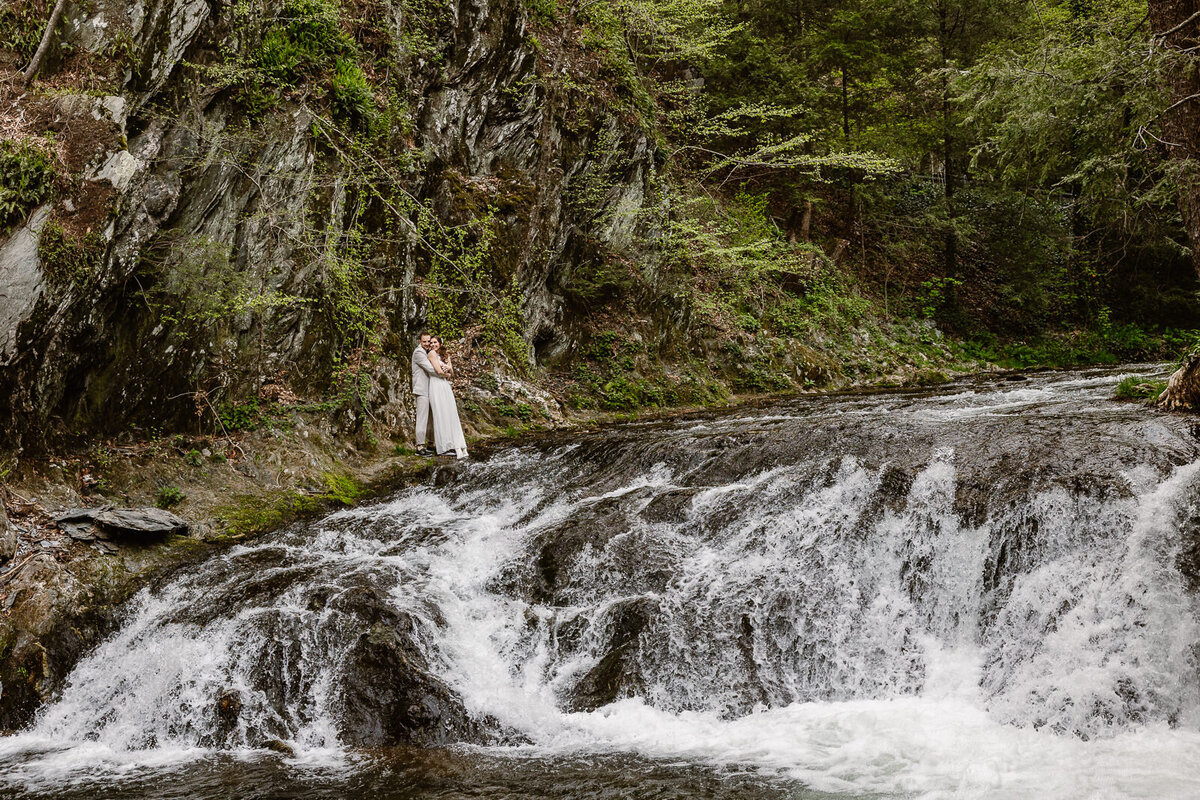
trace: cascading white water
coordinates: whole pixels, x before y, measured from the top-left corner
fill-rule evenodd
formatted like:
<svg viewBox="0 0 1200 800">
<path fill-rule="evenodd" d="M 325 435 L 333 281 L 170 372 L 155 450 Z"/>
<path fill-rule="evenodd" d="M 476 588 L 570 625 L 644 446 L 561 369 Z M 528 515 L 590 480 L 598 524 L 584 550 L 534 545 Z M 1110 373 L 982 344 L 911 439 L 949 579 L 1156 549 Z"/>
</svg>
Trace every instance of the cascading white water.
<svg viewBox="0 0 1200 800">
<path fill-rule="evenodd" d="M 433 668 L 477 718 L 494 718 L 511 736 L 488 751 L 535 759 L 574 753 L 620 753 L 754 769 L 825 792 L 920 797 L 1200 797 L 1200 681 L 1197 676 L 1200 610 L 1175 562 L 1183 539 L 1200 520 L 1200 452 L 1183 428 L 1148 429 L 1124 407 L 1102 400 L 1113 379 L 1108 375 L 918 399 L 888 396 L 778 409 L 745 417 L 628 428 L 552 449 L 516 448 L 470 468 L 450 488 L 413 488 L 382 504 L 351 510 L 216 559 L 195 574 L 140 597 L 125 628 L 80 664 L 63 695 L 28 732 L 0 741 L 0 761 L 17 779 L 52 784 L 80 768 L 186 758 L 283 739 L 308 759 L 339 754 L 339 675 L 356 636 L 341 594 L 367 585 L 416 622 L 416 640 Z M 244 706 L 232 729 L 214 710 L 214 696 L 234 690 Z M 1122 442 L 1092 441 L 1125 430 Z"/>
</svg>

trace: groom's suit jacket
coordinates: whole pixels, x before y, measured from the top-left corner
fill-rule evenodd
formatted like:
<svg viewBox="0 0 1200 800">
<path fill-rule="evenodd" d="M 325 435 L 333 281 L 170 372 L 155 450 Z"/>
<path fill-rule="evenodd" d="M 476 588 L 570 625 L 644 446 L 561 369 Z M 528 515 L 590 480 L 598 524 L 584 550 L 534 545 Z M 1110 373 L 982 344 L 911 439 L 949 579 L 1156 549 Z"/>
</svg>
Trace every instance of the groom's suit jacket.
<svg viewBox="0 0 1200 800">
<path fill-rule="evenodd" d="M 419 396 L 428 396 L 429 377 L 436 374 L 424 348 L 418 345 L 413 352 L 411 359 L 412 373 L 412 394 Z"/>
</svg>

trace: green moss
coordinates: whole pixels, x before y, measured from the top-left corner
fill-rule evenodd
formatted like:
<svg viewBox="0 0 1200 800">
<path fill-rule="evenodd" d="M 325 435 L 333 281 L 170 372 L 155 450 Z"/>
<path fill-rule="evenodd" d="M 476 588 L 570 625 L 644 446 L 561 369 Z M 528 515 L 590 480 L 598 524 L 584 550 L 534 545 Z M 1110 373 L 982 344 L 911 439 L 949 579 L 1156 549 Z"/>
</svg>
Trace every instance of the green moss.
<svg viewBox="0 0 1200 800">
<path fill-rule="evenodd" d="M 939 370 L 929 369 L 918 371 L 912 378 L 910 382 L 919 386 L 934 386 L 949 383 L 952 379 L 945 373 Z"/>
<path fill-rule="evenodd" d="M 255 495 L 240 495 L 235 497 L 233 503 L 218 509 L 218 518 L 227 534 L 238 537 L 267 532 L 302 517 L 320 511 L 323 507 L 319 499 L 290 490 L 269 499 Z"/>
<path fill-rule="evenodd" d="M 325 499 L 337 504 L 347 506 L 352 505 L 366 494 L 366 489 L 359 480 L 348 474 L 328 471 L 322 474 L 322 482 L 326 489 Z"/>
<path fill-rule="evenodd" d="M 319 494 L 303 494 L 295 490 L 283 491 L 271 496 L 237 495 L 233 502 L 217 510 L 217 517 L 227 535 L 239 537 L 267 532 L 299 519 L 339 506 L 350 506 L 362 499 L 370 491 L 363 483 L 348 473 L 327 471 L 320 476 L 324 491 Z M 420 471 L 401 465 L 390 471 L 387 479 L 396 482 Z"/>
</svg>

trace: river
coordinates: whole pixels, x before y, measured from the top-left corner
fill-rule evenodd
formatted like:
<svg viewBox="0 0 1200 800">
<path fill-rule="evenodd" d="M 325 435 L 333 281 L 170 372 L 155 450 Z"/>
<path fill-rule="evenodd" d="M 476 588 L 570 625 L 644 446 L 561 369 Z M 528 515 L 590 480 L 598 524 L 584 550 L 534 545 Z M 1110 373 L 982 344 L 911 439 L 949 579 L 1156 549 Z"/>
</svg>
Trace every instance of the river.
<svg viewBox="0 0 1200 800">
<path fill-rule="evenodd" d="M 19 798 L 846 798 L 1200 798 L 1200 608 L 1181 563 L 1200 538 L 1200 423 L 1111 399 L 1121 369 L 1033 374 L 1024 380 L 974 379 L 930 390 L 802 397 L 749 408 L 616 426 L 504 448 L 393 496 L 239 546 L 137 597 L 121 630 L 79 663 L 62 695 L 25 731 L 0 740 L 0 796 Z M 367 642 L 393 642 L 396 627 L 404 630 L 400 661 L 421 664 L 441 687 L 420 702 L 461 709 L 469 720 L 433 731 L 449 744 L 427 748 L 348 746 L 385 728 L 347 678 Z M 214 710 L 231 691 L 238 699 L 234 716 Z"/>
</svg>

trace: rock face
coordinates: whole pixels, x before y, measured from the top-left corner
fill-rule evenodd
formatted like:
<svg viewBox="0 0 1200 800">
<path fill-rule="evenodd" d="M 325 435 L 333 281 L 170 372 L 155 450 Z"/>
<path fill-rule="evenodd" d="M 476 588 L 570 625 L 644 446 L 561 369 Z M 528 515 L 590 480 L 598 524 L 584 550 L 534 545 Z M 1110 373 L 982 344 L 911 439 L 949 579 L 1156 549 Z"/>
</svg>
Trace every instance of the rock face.
<svg viewBox="0 0 1200 800">
<path fill-rule="evenodd" d="M 573 347 L 570 306 L 580 301 L 576 286 L 602 253 L 620 256 L 656 234 L 656 148 L 633 114 L 549 78 L 569 71 L 563 55 L 544 55 L 548 41 L 572 47 L 571 31 L 531 31 L 525 5 L 515 0 L 452 0 L 426 20 L 398 0 L 378 3 L 376 54 L 401 81 L 409 118 L 387 130 L 388 151 L 410 164 L 396 193 L 412 200 L 411 212 L 373 200 L 336 134 L 315 135 L 324 110 L 288 94 L 250 126 L 238 92 L 206 85 L 189 64 L 219 64 L 236 24 L 231 6 L 196 0 L 157 0 L 135 5 L 102 0 L 73 7 L 64 29 L 65 43 L 80 53 L 128 52 L 128 68 L 101 97 L 57 91 L 24 99 L 34 135 L 59 130 L 67 167 L 81 189 L 36 211 L 14 231 L 0 234 L 0 274 L 8 285 L 0 301 L 0 446 L 37 446 L 56 421 L 98 434 L 133 425 L 176 425 L 195 419 L 197 386 L 219 400 L 250 396 L 280 373 L 300 392 L 322 393 L 361 336 L 338 309 L 347 292 L 380 298 L 376 317 L 364 325 L 376 336 L 366 403 L 377 426 L 399 428 L 410 415 L 404 359 L 408 337 L 428 319 L 429 301 L 418 284 L 439 261 L 423 243 L 432 235 L 412 222 L 421 207 L 434 213 L 434 227 L 459 225 L 486 212 L 492 219 L 495 293 L 516 289 L 528 354 L 551 360 Z M 338 268 L 348 239 L 382 242 L 352 282 Z M 62 248 L 35 246 L 41 229 L 65 232 L 71 259 L 42 263 Z M 285 0 L 266 0 L 263 19 L 285 8 Z M 348 410 L 346 425 L 361 424 L 362 410 Z"/>
<path fill-rule="evenodd" d="M 16 230 L 0 247 L 0 285 L 5 287 L 4 296 L 0 301 L 0 363 L 4 362 L 15 350 L 18 344 L 16 334 L 18 324 L 32 313 L 41 294 L 45 280 L 37 256 L 38 234 L 49 216 L 49 208 L 44 206 L 34 211 L 27 222 Z"/>
<path fill-rule="evenodd" d="M 1200 353 L 1193 353 L 1186 358 L 1182 366 L 1170 377 L 1167 387 L 1160 396 L 1156 404 L 1167 410 L 1195 410 L 1200 409 Z"/>
<path fill-rule="evenodd" d="M 611 612 L 611 620 L 608 627 L 609 634 L 604 657 L 572 688 L 568 706 L 574 711 L 590 711 L 615 701 L 629 690 L 631 684 L 636 685 L 638 678 L 638 655 L 636 648 L 638 637 L 658 610 L 656 602 L 648 598 L 635 598 L 618 604 Z"/>
</svg>

